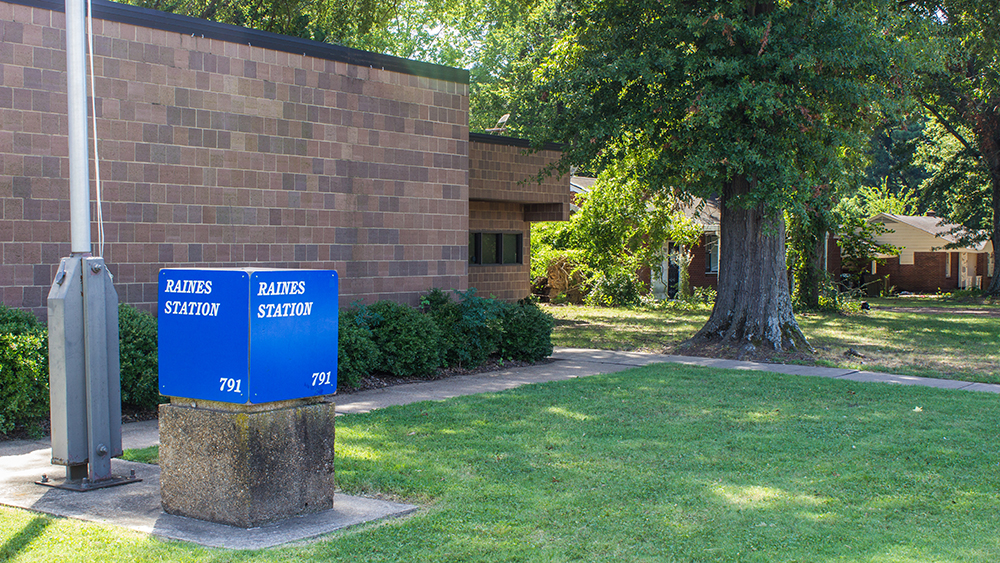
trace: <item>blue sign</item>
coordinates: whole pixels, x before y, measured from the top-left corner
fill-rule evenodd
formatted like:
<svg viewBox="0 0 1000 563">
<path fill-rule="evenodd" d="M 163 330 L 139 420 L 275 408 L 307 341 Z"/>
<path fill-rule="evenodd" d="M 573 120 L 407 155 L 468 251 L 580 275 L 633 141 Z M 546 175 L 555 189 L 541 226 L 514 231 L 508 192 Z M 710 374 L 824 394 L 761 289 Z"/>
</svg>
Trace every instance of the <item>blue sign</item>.
<svg viewBox="0 0 1000 563">
<path fill-rule="evenodd" d="M 158 323 L 160 393 L 169 396 L 244 404 L 255 404 L 333 394 L 336 390 L 339 292 L 337 273 L 331 270 L 161 269 L 159 277 Z"/>
</svg>

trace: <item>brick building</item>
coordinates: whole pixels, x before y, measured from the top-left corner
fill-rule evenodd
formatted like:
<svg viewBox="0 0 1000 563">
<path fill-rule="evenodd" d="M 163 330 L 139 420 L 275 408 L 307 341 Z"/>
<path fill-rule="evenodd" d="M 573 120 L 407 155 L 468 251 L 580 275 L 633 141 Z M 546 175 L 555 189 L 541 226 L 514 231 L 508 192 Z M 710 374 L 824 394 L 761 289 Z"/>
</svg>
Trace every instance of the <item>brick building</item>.
<svg viewBox="0 0 1000 563">
<path fill-rule="evenodd" d="M 943 248 L 949 244 L 956 245 L 959 241 L 950 231 L 958 226 L 946 222 L 932 214 L 925 216 L 907 216 L 882 213 L 869 220 L 885 226 L 890 231 L 876 236 L 878 242 L 895 246 L 901 249 L 899 256 L 885 257 L 882 264 L 873 264 L 870 276 L 882 279 L 885 286 L 916 293 L 923 293 L 987 287 L 993 275 L 992 255 L 993 249 L 991 242 L 970 246 L 959 245 L 950 249 Z"/>
<path fill-rule="evenodd" d="M 480 294 L 512 299 L 528 295 L 529 222 L 567 219 L 569 208 L 569 178 L 532 181 L 538 170 L 561 156 L 556 146 L 529 154 L 522 140 L 468 133 L 468 72 L 96 0 L 94 4 L 96 116 L 105 238 L 104 254 L 122 301 L 153 309 L 158 271 L 161 267 L 228 267 L 335 268 L 341 276 L 341 304 L 387 298 L 412 304 L 429 288 L 478 289 Z M 5 305 L 29 309 L 44 317 L 47 292 L 60 258 L 69 254 L 69 220 L 64 17 L 62 3 L 49 0 L 0 0 L 0 299 Z"/>
</svg>

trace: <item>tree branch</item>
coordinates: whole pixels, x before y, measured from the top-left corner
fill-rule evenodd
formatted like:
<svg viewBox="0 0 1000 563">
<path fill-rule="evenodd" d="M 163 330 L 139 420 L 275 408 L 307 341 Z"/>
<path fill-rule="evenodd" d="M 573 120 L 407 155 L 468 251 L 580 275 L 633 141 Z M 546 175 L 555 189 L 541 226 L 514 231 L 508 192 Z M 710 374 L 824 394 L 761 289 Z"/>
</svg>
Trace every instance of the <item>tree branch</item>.
<svg viewBox="0 0 1000 563">
<path fill-rule="evenodd" d="M 923 98 L 918 98 L 922 106 L 934 115 L 934 116 L 950 134 L 964 146 L 971 154 L 975 154 L 980 156 L 977 149 L 966 140 L 957 130 L 952 124 L 950 124 L 944 116 L 932 106 L 923 100 Z"/>
</svg>

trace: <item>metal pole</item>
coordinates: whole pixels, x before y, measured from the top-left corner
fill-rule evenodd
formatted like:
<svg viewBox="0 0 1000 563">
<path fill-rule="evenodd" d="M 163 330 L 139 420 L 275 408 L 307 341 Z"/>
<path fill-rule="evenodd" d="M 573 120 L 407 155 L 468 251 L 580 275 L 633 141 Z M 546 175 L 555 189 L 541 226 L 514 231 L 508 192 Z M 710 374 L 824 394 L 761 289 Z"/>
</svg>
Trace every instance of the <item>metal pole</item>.
<svg viewBox="0 0 1000 563">
<path fill-rule="evenodd" d="M 60 483 L 43 476 L 38 484 L 79 491 L 84 491 L 140 481 L 134 478 L 115 477 L 111 472 L 111 458 L 121 453 L 121 425 L 117 297 L 111 277 L 102 258 L 91 256 L 89 162 L 87 119 L 85 8 L 83 0 L 66 0 L 68 138 L 70 185 L 71 256 L 63 258 L 48 296 L 49 354 L 52 452 L 52 463 L 66 466 L 66 480 Z"/>
<path fill-rule="evenodd" d="M 85 17 L 85 5 L 83 0 L 65 0 L 66 34 L 68 126 L 68 138 L 70 181 L 71 253 L 89 254 L 91 250 L 89 163 L 87 120 L 87 96 Z"/>
</svg>

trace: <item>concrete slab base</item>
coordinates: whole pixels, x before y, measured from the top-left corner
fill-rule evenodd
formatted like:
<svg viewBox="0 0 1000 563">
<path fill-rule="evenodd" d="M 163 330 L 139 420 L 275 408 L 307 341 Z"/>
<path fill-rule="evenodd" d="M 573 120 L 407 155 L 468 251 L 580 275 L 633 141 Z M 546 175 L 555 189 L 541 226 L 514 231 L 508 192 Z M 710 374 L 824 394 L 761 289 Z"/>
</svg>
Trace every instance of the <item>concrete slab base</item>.
<svg viewBox="0 0 1000 563">
<path fill-rule="evenodd" d="M 50 464 L 51 449 L 45 448 L 20 454 L 0 457 L 0 504 L 66 517 L 119 526 L 165 538 L 186 541 L 206 546 L 233 549 L 260 549 L 313 538 L 335 531 L 377 520 L 407 515 L 417 511 L 416 506 L 340 494 L 335 495 L 333 509 L 298 517 L 294 517 L 253 528 L 247 529 L 166 514 L 161 507 L 159 467 L 114 459 L 111 467 L 116 474 L 127 474 L 133 469 L 143 482 L 81 493 L 41 486 L 33 483 L 44 474 L 61 477 L 65 469 Z"/>
</svg>

